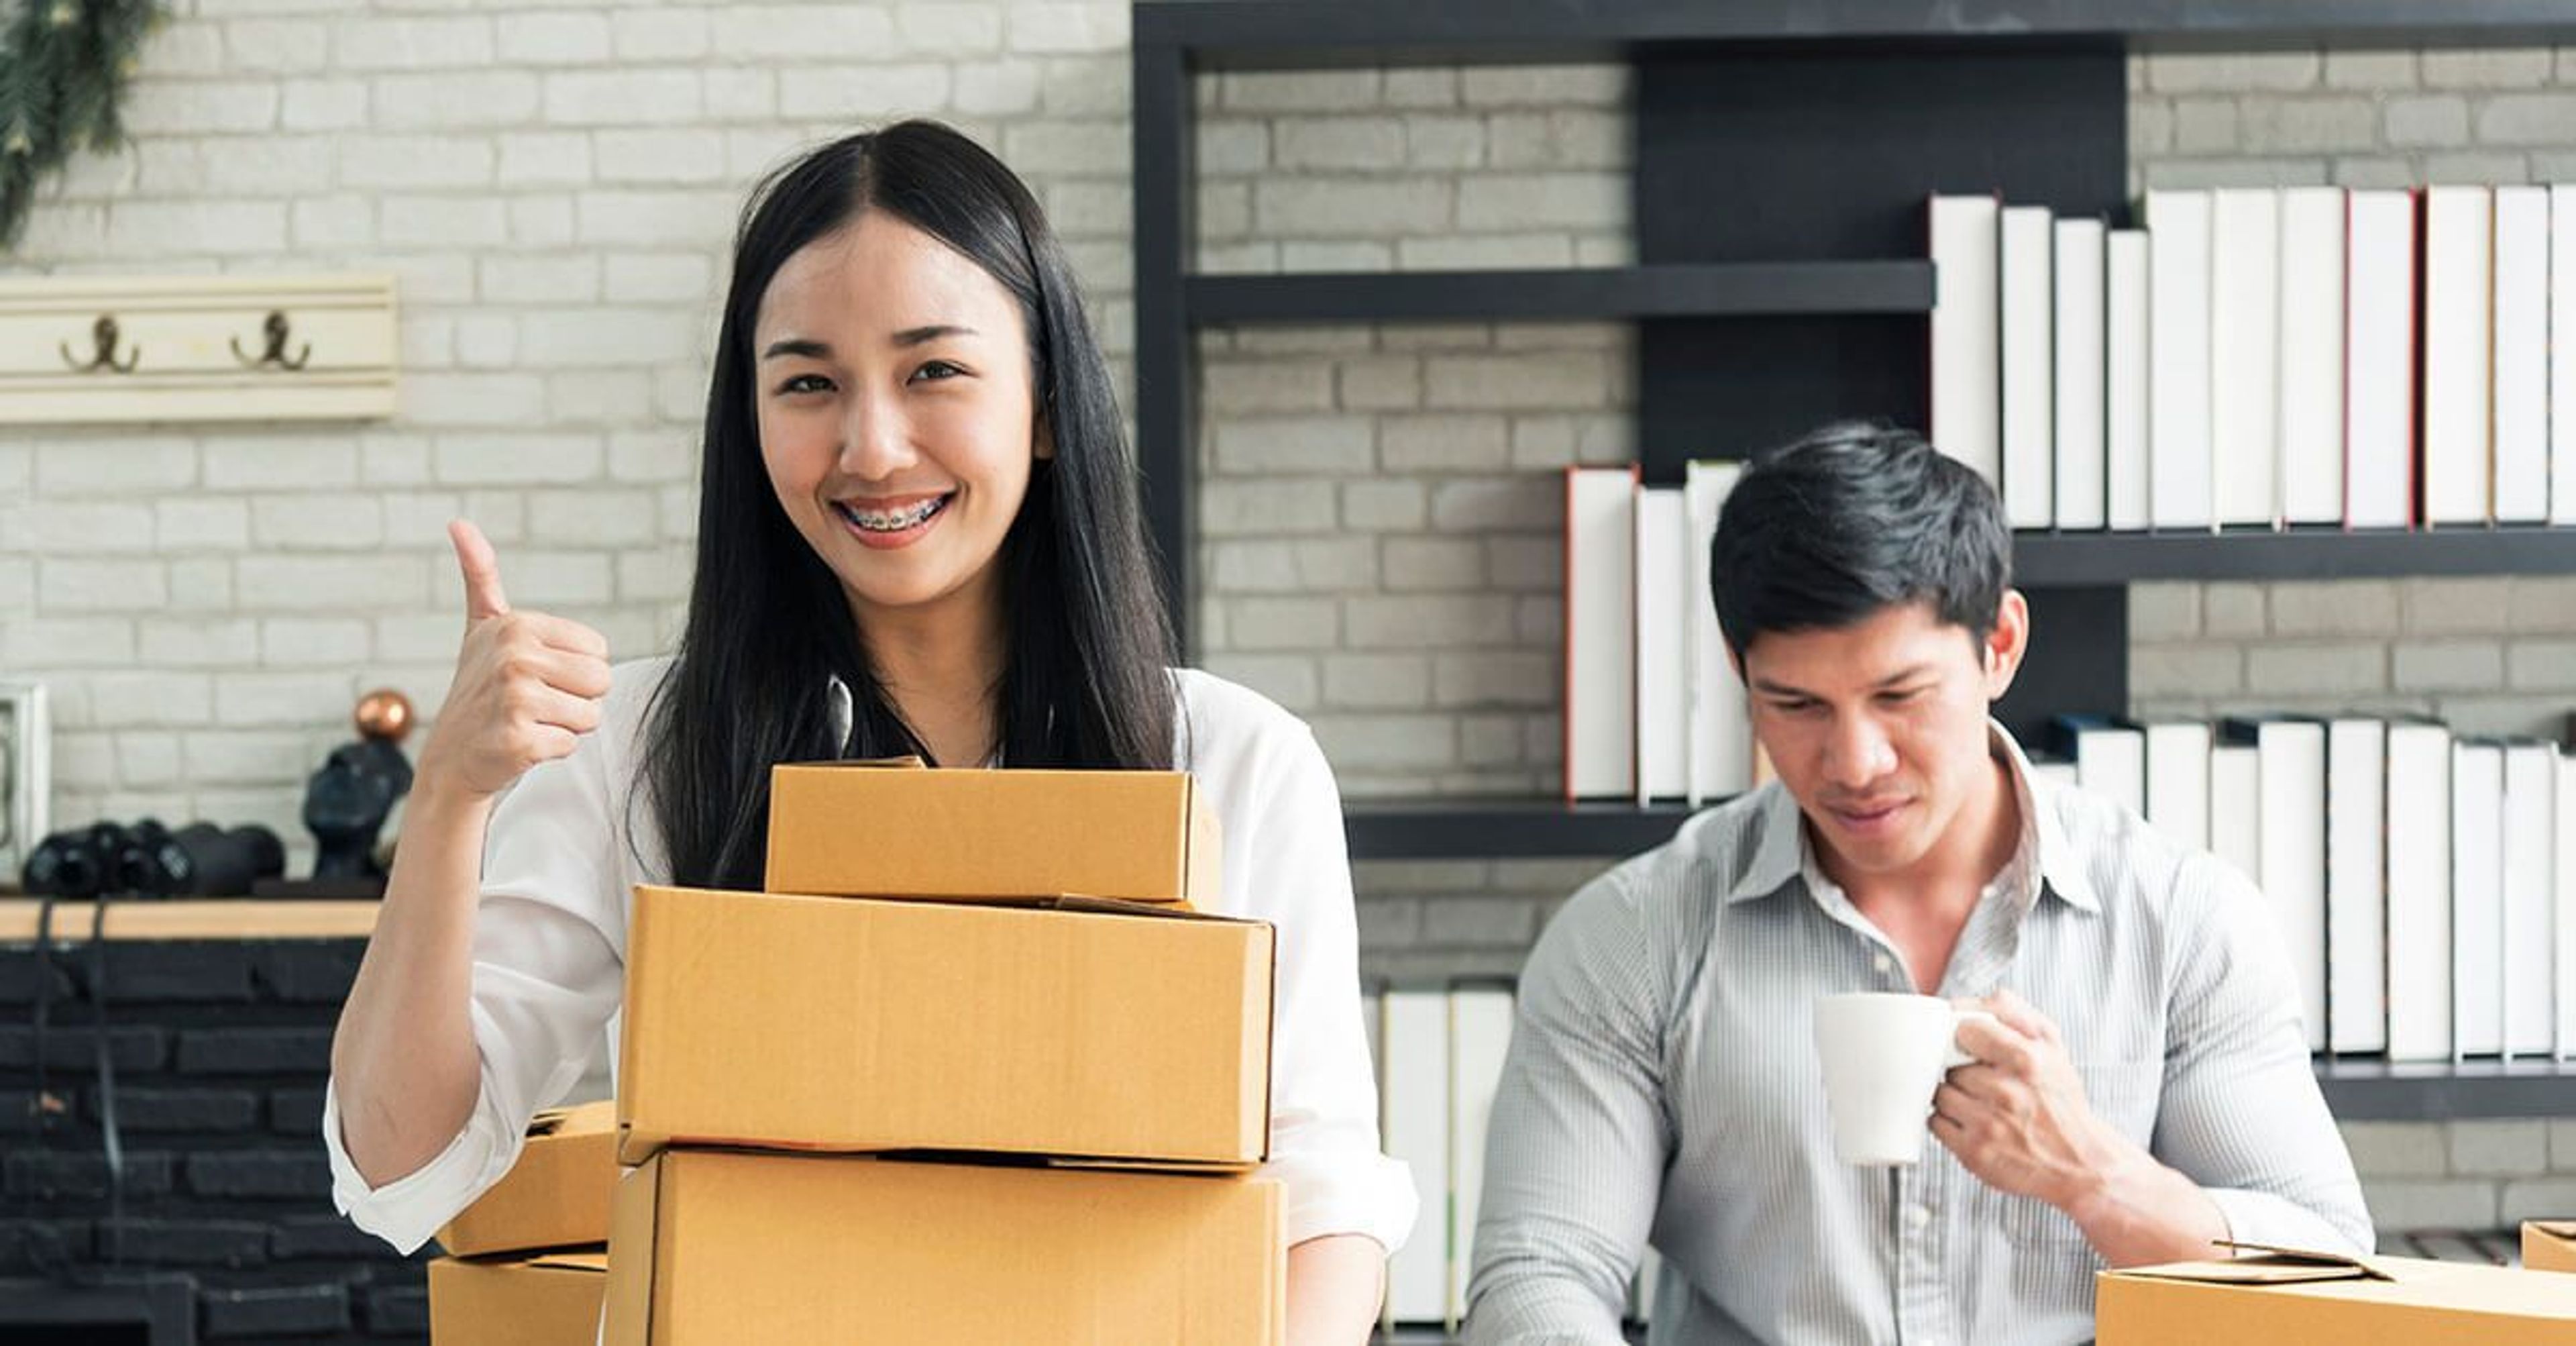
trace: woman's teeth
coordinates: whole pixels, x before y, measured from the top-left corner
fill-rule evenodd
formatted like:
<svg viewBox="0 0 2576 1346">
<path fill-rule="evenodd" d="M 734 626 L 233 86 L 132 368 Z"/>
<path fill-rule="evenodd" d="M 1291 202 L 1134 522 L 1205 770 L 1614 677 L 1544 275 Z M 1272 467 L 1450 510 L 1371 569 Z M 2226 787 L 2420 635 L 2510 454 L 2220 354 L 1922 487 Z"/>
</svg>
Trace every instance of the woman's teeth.
<svg viewBox="0 0 2576 1346">
<path fill-rule="evenodd" d="M 900 532 L 920 525 L 944 508 L 949 497 L 941 496 L 926 500 L 905 509 L 880 511 L 864 510 L 844 502 L 836 502 L 836 507 L 847 520 L 860 529 L 872 532 Z"/>
</svg>

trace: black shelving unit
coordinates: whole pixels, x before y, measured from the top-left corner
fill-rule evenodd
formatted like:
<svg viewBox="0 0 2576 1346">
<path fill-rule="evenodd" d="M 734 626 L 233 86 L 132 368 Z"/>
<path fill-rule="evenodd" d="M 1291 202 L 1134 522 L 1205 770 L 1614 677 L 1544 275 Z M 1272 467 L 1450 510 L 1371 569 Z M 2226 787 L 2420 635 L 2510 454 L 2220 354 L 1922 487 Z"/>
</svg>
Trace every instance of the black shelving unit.
<svg viewBox="0 0 2576 1346">
<path fill-rule="evenodd" d="M 1133 21 L 1137 422 L 1149 522 L 1166 562 L 1176 626 L 1188 641 L 1195 520 L 1193 331 L 1208 326 L 1287 322 L 1629 320 L 1639 324 L 1638 458 L 1648 481 L 1676 482 L 1689 459 L 1739 456 L 1825 420 L 1858 415 L 1919 424 L 1928 401 L 1925 320 L 1936 279 L 1924 257 L 1922 201 L 1933 192 L 2000 191 L 2011 200 L 2126 221 L 2128 57 L 2137 51 L 2554 43 L 2576 39 L 2576 9 L 2559 0 L 2318 0 L 2269 5 L 2230 0 L 1736 0 L 1140 0 Z M 1634 70 L 1636 265 L 1548 271 L 1194 276 L 1193 76 L 1203 71 L 1622 60 Z M 2031 534 L 2016 538 L 2016 573 L 2035 610 L 2035 650 L 1997 715 L 2028 740 L 2056 712 L 2126 712 L 2129 584 L 2142 580 L 2262 580 L 2576 572 L 2576 529 L 2502 528 L 2397 533 Z M 1347 824 L 1353 856 L 1362 859 L 1627 854 L 1666 839 L 1686 810 L 1531 800 L 1453 799 L 1353 804 Z M 2326 1077 L 2330 1096 L 2351 1116 L 2449 1116 L 2576 1106 L 2576 1090 L 2555 1074 L 2370 1072 L 2359 1066 Z"/>
</svg>

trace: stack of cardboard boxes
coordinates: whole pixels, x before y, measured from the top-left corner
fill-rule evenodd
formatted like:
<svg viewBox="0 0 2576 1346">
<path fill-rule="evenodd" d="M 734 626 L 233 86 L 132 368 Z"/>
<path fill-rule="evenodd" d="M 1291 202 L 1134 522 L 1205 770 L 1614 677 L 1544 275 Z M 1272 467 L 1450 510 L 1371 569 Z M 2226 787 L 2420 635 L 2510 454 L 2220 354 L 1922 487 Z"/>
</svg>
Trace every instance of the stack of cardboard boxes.
<svg viewBox="0 0 2576 1346">
<path fill-rule="evenodd" d="M 610 1223 L 605 1340 L 627 1346 L 733 1341 L 1271 1343 L 1283 1332 L 1285 1255 L 1279 1186 L 1249 1174 L 1266 1156 L 1274 940 L 1270 926 L 1195 912 L 1218 888 L 1216 822 L 1186 774 L 1134 772 L 937 771 L 836 763 L 776 769 L 765 894 L 645 887 L 634 898 L 613 1140 L 617 1159 L 634 1170 L 617 1184 Z"/>
<path fill-rule="evenodd" d="M 2097 1328 L 2102 1346 L 2188 1342 L 2213 1346 L 2276 1346 L 2289 1342 L 2330 1342 L 2342 1346 L 2521 1346 L 2540 1343 L 2576 1346 L 2576 1277 L 2564 1273 L 2576 1267 L 2576 1227 L 2534 1223 L 2523 1226 L 2524 1269 L 2393 1257 L 2276 1252 L 2232 1260 L 2179 1263 L 2102 1272 L 2097 1281 Z"/>
<path fill-rule="evenodd" d="M 602 1102 L 539 1113 L 529 1128 L 526 1145 L 512 1171 L 435 1236 L 448 1255 L 428 1268 L 433 1340 L 441 1343 L 474 1343 L 478 1346 L 566 1346 L 594 1339 L 606 1284 L 606 1248 L 613 1195 L 619 1176 L 613 1106 Z"/>
</svg>

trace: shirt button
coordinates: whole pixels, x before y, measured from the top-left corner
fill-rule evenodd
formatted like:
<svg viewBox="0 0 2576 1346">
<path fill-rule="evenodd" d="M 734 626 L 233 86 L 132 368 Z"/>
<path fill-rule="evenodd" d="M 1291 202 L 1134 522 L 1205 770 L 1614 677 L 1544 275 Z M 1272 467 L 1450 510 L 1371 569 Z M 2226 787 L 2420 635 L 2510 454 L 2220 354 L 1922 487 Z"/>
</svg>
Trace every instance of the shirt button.
<svg viewBox="0 0 2576 1346">
<path fill-rule="evenodd" d="M 1882 975 L 1890 973 L 1893 969 L 1893 962 L 1886 954 L 1881 953 L 1874 956 L 1873 962 L 1875 970 Z"/>
<path fill-rule="evenodd" d="M 1905 1208 L 1903 1215 L 1904 1222 L 1909 1232 L 1920 1233 L 1928 1226 L 1930 1219 L 1929 1211 L 1921 1205 L 1910 1205 Z"/>
</svg>

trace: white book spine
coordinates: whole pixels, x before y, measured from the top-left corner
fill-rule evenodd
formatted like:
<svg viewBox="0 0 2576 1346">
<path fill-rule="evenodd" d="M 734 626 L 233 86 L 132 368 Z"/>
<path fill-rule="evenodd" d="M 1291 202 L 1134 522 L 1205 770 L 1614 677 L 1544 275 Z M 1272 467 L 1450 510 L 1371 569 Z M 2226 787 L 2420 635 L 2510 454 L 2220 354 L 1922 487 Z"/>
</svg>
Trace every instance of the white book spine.
<svg viewBox="0 0 2576 1346">
<path fill-rule="evenodd" d="M 2150 246 L 2150 516 L 2156 528 L 2209 528 L 2214 520 L 2210 333 L 2211 197 L 2207 191 L 2149 191 L 2146 201 Z"/>
<path fill-rule="evenodd" d="M 2314 722 L 2276 721 L 2261 724 L 2257 743 L 2260 797 L 2260 884 L 2275 911 L 2301 994 L 2308 1044 L 2312 1052 L 2326 1049 L 2325 774 L 2325 727 Z"/>
<path fill-rule="evenodd" d="M 2508 1056 L 2548 1056 L 2552 1051 L 2555 1014 L 2552 1002 L 2553 902 L 2554 862 L 2551 831 L 2556 824 L 2555 753 L 2546 743 L 2518 742 L 2506 747 L 2503 828 L 2503 930 L 2505 1051 Z"/>
<path fill-rule="evenodd" d="M 1634 594 L 1635 470 L 1631 468 L 1573 468 L 1567 472 L 1565 661 L 1566 665 L 1565 792 L 1569 799 L 1628 797 L 1635 788 Z"/>
<path fill-rule="evenodd" d="M 2046 207 L 2014 207 L 2002 210 L 2000 243 L 2003 500 L 2011 526 L 2017 529 L 2045 529 L 2054 525 L 2052 324 L 2051 217 Z"/>
<path fill-rule="evenodd" d="M 2450 1060 L 2455 1049 L 2451 910 L 2453 793 L 2451 775 L 2454 751 L 2449 731 L 2438 723 L 2399 722 L 2389 727 L 2387 788 L 2389 1058 L 2394 1061 L 2433 1062 Z"/>
<path fill-rule="evenodd" d="M 2106 317 L 2104 450 L 2107 463 L 2108 525 L 2113 530 L 2145 530 L 2151 526 L 2149 333 L 2150 251 L 2147 235 L 2141 230 L 2112 230 L 2106 238 L 2105 313 Z"/>
<path fill-rule="evenodd" d="M 2455 1056 L 2491 1056 L 2504 1049 L 2503 886 L 2502 826 L 2503 754 L 2499 744 L 2459 743 L 2454 750 L 2452 930 Z"/>
<path fill-rule="evenodd" d="M 2114 802 L 2133 813 L 2143 814 L 2146 803 L 2146 765 L 2144 737 L 2134 726 L 2086 728 L 2076 738 L 2076 762 L 2080 788 Z"/>
<path fill-rule="evenodd" d="M 2282 193 L 2280 252 L 2280 497 L 2282 518 L 2290 524 L 2334 524 L 2342 522 L 2344 509 L 2345 285 L 2346 202 L 2342 188 L 2291 188 Z"/>
<path fill-rule="evenodd" d="M 2345 461 L 2345 522 L 2352 528 L 2405 528 L 2415 522 L 2415 483 L 2417 217 L 2413 195 L 2401 190 L 2354 190 L 2347 194 L 2346 276 Z"/>
<path fill-rule="evenodd" d="M 1690 608 L 1691 704 L 1689 719 L 1692 741 L 1688 802 L 1693 809 L 1710 800 L 1740 794 L 1751 786 L 1752 746 L 1746 693 L 1730 656 L 1715 611 L 1710 567 L 1711 549 L 1724 501 L 1742 471 L 1739 463 L 1701 461 L 1686 465 L 1684 491 L 1690 536 L 1691 576 L 1686 597 Z"/>
<path fill-rule="evenodd" d="M 2492 394 L 2493 189 L 2481 186 L 2439 186 L 2426 188 L 2423 353 L 2423 492 L 2425 525 L 2484 525 L 2492 510 Z"/>
<path fill-rule="evenodd" d="M 2106 231 L 2102 220 L 2072 219 L 2056 221 L 2053 250 L 2054 318 L 2054 525 L 2064 530 L 2099 530 L 2107 523 L 2106 296 Z"/>
<path fill-rule="evenodd" d="M 2550 519 L 2554 524 L 2576 524 L 2576 185 L 2563 184 L 2550 186 L 2549 311 L 2549 386 L 2552 477 Z"/>
<path fill-rule="evenodd" d="M 1688 792 L 1689 740 L 1686 653 L 1690 629 L 1685 598 L 1689 570 L 1684 502 L 1679 487 L 1645 487 L 1636 487 L 1634 665 L 1637 689 L 1635 726 L 1636 798 L 1641 805 L 1656 799 L 1680 799 Z"/>
<path fill-rule="evenodd" d="M 2211 732 L 2207 724 L 2188 722 L 2162 722 L 2145 725 L 2145 816 L 2150 824 L 2174 842 L 2196 851 L 2209 849 Z"/>
<path fill-rule="evenodd" d="M 1451 991 L 1451 1157 L 1456 1178 L 1452 1201 L 1454 1216 L 1447 1321 L 1453 1329 L 1466 1315 L 1466 1293 L 1472 1272 L 1472 1249 L 1479 1215 L 1488 1129 L 1513 1027 L 1513 997 L 1510 991 L 1497 988 L 1460 989 Z"/>
<path fill-rule="evenodd" d="M 1990 482 L 2001 482 L 2001 341 L 1999 268 L 2001 203 L 1993 196 L 1934 196 L 1929 203 L 1930 256 L 1935 268 L 1935 301 L 1930 321 L 1932 442 L 1937 449 L 1967 464 Z"/>
<path fill-rule="evenodd" d="M 2494 192 L 2493 362 L 2494 518 L 2503 523 L 2541 523 L 2548 518 L 2550 481 L 2548 374 L 2549 350 L 2549 191 L 2538 186 L 2501 186 Z"/>
<path fill-rule="evenodd" d="M 2257 752 L 2251 745 L 2216 745 L 2211 752 L 2210 815 L 2210 851 L 2235 867 L 2250 880 L 2259 882 L 2261 870 L 2261 794 Z"/>
<path fill-rule="evenodd" d="M 2576 756 L 2559 755 L 2555 760 L 2553 855 L 2553 1001 L 2555 1013 L 2554 1054 L 2561 1060 L 2576 1058 Z"/>
<path fill-rule="evenodd" d="M 2215 517 L 2220 525 L 2269 525 L 2278 521 L 2276 486 L 2280 473 L 2278 400 L 2280 215 L 2278 194 L 2270 189 L 2224 189 L 2214 194 L 2211 216 L 2209 359 L 2212 469 Z"/>
<path fill-rule="evenodd" d="M 1447 1319 L 1450 1211 L 1448 997 L 1444 991 L 1397 989 L 1385 994 L 1382 1010 L 1384 1045 L 1383 1133 L 1387 1156 L 1408 1165 L 1421 1200 L 1421 1214 L 1413 1234 L 1389 1260 L 1384 1312 L 1388 1323 L 1441 1323 Z"/>
<path fill-rule="evenodd" d="M 2376 719 L 2344 718 L 2329 724 L 2327 800 L 2327 1009 L 2330 1050 L 2339 1053 L 2376 1053 L 2387 1048 L 2385 929 L 2388 912 L 2386 897 L 2386 726 Z"/>
</svg>

